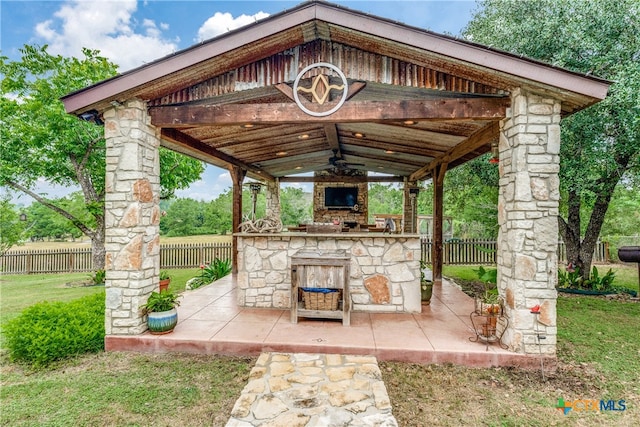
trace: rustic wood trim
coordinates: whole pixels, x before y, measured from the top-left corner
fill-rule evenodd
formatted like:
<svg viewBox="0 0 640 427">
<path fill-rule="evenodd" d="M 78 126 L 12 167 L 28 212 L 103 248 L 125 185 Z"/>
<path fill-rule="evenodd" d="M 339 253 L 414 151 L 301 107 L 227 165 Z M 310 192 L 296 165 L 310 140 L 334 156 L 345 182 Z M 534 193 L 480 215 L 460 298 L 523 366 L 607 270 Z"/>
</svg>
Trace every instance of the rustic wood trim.
<svg viewBox="0 0 640 427">
<path fill-rule="evenodd" d="M 446 98 L 423 100 L 379 101 L 348 101 L 337 111 L 329 116 L 315 117 L 304 113 L 296 104 L 284 103 L 250 104 L 204 105 L 162 106 L 149 108 L 152 125 L 163 128 L 173 128 L 199 126 L 240 125 L 246 123 L 336 123 L 411 120 L 500 120 L 506 117 L 506 110 L 510 105 L 510 98 Z"/>
<path fill-rule="evenodd" d="M 439 157 L 410 175 L 409 180 L 414 181 L 421 180 L 430 175 L 435 176 L 432 172 L 439 164 L 451 163 L 459 159 L 483 146 L 488 144 L 499 136 L 499 122 L 492 122 L 474 133 L 465 141 L 457 145 Z"/>
<path fill-rule="evenodd" d="M 275 181 L 275 177 L 258 168 L 246 164 L 233 157 L 221 152 L 218 150 L 212 147 L 202 143 L 198 140 L 176 129 L 166 128 L 161 129 L 161 138 L 168 140 L 178 145 L 204 153 L 209 156 L 213 157 L 229 165 L 232 165 L 253 173 L 268 181 Z"/>
<path fill-rule="evenodd" d="M 279 182 L 284 183 L 288 182 L 309 183 L 325 183 L 330 182 L 353 183 L 390 183 L 403 182 L 404 178 L 400 176 L 341 176 L 338 175 L 334 176 L 323 176 L 319 177 L 311 176 L 285 176 L 279 178 Z"/>
</svg>

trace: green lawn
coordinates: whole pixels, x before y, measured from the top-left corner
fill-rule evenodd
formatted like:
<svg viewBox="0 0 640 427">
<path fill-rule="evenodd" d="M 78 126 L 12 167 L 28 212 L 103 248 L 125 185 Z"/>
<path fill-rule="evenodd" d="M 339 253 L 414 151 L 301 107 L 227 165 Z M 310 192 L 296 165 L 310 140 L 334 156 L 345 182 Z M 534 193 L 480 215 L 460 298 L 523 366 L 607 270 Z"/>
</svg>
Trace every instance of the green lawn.
<svg viewBox="0 0 640 427">
<path fill-rule="evenodd" d="M 595 265 L 601 277 L 610 269 L 615 273 L 614 285 L 620 287 L 627 288 L 638 291 L 638 270 L 635 266 L 619 264 L 612 264 L 608 265 Z M 478 269 L 478 266 L 455 265 L 445 265 L 443 268 L 443 275 L 447 277 L 456 277 L 465 280 L 476 280 L 478 277 L 474 270 Z"/>
</svg>

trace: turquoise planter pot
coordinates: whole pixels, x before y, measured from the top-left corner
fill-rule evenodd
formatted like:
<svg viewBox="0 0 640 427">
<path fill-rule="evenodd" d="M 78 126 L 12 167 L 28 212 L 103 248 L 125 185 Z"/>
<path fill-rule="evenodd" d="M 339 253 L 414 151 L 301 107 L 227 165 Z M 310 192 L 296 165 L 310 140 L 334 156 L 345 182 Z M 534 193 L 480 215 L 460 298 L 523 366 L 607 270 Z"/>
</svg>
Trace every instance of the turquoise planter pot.
<svg viewBox="0 0 640 427">
<path fill-rule="evenodd" d="M 175 308 L 169 311 L 159 312 L 152 312 L 148 313 L 148 328 L 151 334 L 165 334 L 171 332 L 175 327 L 178 321 L 177 311 Z"/>
</svg>

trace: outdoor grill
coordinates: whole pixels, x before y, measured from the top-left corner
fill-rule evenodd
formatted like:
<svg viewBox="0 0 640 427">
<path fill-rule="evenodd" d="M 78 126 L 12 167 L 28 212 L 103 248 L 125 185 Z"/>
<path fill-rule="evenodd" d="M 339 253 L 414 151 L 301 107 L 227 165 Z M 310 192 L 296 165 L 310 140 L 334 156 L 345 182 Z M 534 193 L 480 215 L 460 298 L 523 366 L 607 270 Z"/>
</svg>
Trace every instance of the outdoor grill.
<svg viewBox="0 0 640 427">
<path fill-rule="evenodd" d="M 618 248 L 618 256 L 620 261 L 627 262 L 634 262 L 638 264 L 638 272 L 639 288 L 640 286 L 640 246 L 626 246 Z"/>
</svg>

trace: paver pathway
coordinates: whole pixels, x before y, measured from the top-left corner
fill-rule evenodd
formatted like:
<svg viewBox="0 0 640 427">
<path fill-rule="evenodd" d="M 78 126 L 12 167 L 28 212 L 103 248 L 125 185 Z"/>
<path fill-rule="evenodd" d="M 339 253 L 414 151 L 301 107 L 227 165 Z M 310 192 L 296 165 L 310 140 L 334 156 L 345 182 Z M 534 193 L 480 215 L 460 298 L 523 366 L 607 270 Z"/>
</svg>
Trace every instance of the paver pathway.
<svg viewBox="0 0 640 427">
<path fill-rule="evenodd" d="M 392 413 L 392 407 L 375 357 L 331 354 L 277 353 L 262 353 L 251 372 L 248 383 L 243 390 L 232 411 L 227 427 L 246 427 L 250 426 L 273 427 L 307 427 L 362 426 L 397 427 L 398 425 Z"/>
</svg>

